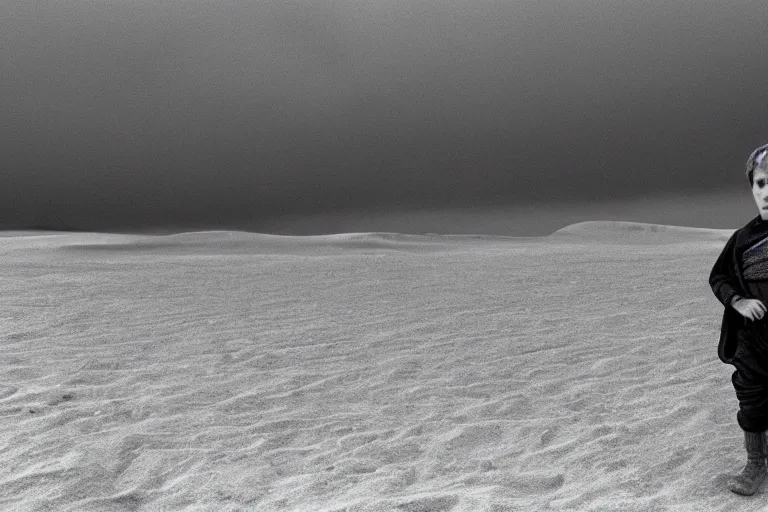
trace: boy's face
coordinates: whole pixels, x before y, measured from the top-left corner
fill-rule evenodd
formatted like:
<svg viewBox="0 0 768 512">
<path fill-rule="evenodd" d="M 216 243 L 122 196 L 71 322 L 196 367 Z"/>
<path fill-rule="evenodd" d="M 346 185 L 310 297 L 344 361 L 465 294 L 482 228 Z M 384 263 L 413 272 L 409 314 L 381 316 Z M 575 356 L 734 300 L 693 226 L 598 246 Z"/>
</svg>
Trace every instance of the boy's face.
<svg viewBox="0 0 768 512">
<path fill-rule="evenodd" d="M 768 170 L 762 167 L 757 167 L 754 172 L 753 179 L 752 193 L 759 212 L 763 220 L 768 220 Z"/>
</svg>

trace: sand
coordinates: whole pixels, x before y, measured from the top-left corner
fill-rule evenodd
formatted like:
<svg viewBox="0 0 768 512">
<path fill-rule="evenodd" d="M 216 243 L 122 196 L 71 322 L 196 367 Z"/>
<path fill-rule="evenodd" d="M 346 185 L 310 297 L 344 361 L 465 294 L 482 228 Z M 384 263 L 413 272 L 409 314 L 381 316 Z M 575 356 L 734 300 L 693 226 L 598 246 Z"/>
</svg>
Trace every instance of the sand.
<svg viewBox="0 0 768 512">
<path fill-rule="evenodd" d="M 615 222 L 574 224 L 547 237 L 444 236 L 361 233 L 298 237 L 227 231 L 198 232 L 164 236 L 81 233 L 3 233 L 0 239 L 0 454 L 0 509 L 18 511 L 448 511 L 635 510 L 706 511 L 765 510 L 768 487 L 752 497 L 735 496 L 724 487 L 724 473 L 739 471 L 745 460 L 742 434 L 734 419 L 738 406 L 730 380 L 733 368 L 716 359 L 722 307 L 708 287 L 708 272 L 732 231 Z"/>
</svg>

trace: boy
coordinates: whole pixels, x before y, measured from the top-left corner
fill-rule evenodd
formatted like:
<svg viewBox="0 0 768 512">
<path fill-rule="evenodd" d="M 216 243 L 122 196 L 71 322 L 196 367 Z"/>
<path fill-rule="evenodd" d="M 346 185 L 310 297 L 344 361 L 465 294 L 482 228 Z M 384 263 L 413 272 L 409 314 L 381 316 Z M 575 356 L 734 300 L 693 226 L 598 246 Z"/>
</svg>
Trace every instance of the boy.
<svg viewBox="0 0 768 512">
<path fill-rule="evenodd" d="M 712 291 L 725 308 L 723 315 L 718 351 L 720 360 L 735 367 L 736 371 L 732 375 L 732 381 L 739 403 L 737 422 L 744 432 L 747 463 L 740 473 L 729 478 L 727 485 L 732 492 L 744 495 L 753 495 L 766 478 L 768 450 L 766 435 L 768 428 L 768 318 L 765 314 L 768 301 L 768 143 L 754 150 L 747 161 L 746 172 L 759 214 L 743 227 L 735 231 L 728 240 L 711 271 L 709 281 Z"/>
</svg>

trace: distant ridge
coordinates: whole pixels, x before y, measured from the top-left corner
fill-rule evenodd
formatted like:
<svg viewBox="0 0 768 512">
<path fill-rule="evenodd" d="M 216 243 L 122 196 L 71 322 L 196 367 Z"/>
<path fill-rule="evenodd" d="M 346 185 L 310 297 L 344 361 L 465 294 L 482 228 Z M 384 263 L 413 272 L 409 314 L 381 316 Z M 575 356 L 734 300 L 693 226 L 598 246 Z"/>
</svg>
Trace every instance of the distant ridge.
<svg viewBox="0 0 768 512">
<path fill-rule="evenodd" d="M 622 221 L 586 221 L 569 225 L 555 231 L 549 237 L 583 238 L 608 242 L 612 240 L 627 241 L 668 242 L 670 243 L 688 241 L 727 241 L 735 229 L 716 229 Z"/>
<path fill-rule="evenodd" d="M 431 233 L 423 234 L 410 234 L 390 232 L 359 232 L 293 236 L 229 230 L 186 231 L 167 235 L 135 235 L 92 233 L 62 235 L 50 237 L 18 237 L 15 244 L 7 239 L 0 243 L 0 249 L 43 247 L 56 248 L 66 251 L 154 252 L 221 252 L 239 254 L 290 252 L 301 249 L 318 250 L 390 250 L 416 252 L 426 252 L 456 248 L 460 246 L 474 247 L 482 243 L 492 243 L 500 241 L 529 240 L 544 240 L 544 237 L 509 237 L 490 235 L 447 235 Z"/>
<path fill-rule="evenodd" d="M 233 230 L 217 230 L 191 231 L 160 235 L 83 232 L 23 231 L 0 231 L 0 251 L 19 249 L 58 249 L 66 251 L 161 252 L 209 252 L 213 251 L 240 254 L 290 252 L 297 249 L 364 250 L 391 250 L 420 252 L 462 247 L 471 248 L 483 244 L 494 244 L 507 242 L 599 244 L 628 244 L 725 243 L 734 230 L 703 228 L 623 221 L 585 221 L 566 226 L 546 236 L 532 237 L 477 234 L 446 234 L 430 233 L 416 234 L 389 232 L 358 232 L 293 236 Z"/>
</svg>

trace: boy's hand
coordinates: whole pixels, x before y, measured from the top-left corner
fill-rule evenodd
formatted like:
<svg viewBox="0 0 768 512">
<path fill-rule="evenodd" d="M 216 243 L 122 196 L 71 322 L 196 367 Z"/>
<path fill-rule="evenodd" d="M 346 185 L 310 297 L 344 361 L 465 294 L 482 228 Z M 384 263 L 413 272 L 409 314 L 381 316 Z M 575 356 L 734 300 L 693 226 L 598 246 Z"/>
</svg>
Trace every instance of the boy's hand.
<svg viewBox="0 0 768 512">
<path fill-rule="evenodd" d="M 763 302 L 757 299 L 742 298 L 733 303 L 732 306 L 737 311 L 744 317 L 754 321 L 762 318 L 765 314 L 767 309 Z"/>
</svg>

